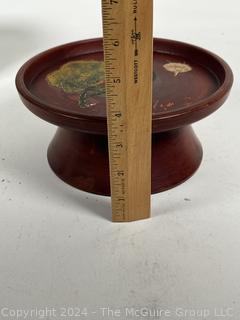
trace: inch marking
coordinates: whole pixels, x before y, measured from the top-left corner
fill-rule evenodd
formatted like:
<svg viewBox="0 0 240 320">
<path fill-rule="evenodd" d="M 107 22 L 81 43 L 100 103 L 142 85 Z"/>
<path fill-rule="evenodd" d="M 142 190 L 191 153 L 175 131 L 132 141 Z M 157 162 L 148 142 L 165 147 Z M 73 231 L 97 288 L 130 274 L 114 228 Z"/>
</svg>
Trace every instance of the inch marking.
<svg viewBox="0 0 240 320">
<path fill-rule="evenodd" d="M 150 185 L 148 177 L 150 177 L 150 166 L 149 162 L 151 133 L 151 107 L 150 96 L 152 91 L 150 87 L 152 74 L 151 70 L 150 55 L 152 36 L 151 32 L 152 16 L 152 0 L 102 0 L 102 8 L 104 39 L 105 81 L 106 88 L 107 108 L 108 139 L 110 168 L 113 221 L 127 221 L 149 217 L 150 209 L 149 203 L 150 195 Z M 133 106 L 139 106 L 139 112 L 135 118 Z M 141 153 L 141 161 L 137 160 Z M 135 167 L 135 158 L 137 163 Z"/>
</svg>

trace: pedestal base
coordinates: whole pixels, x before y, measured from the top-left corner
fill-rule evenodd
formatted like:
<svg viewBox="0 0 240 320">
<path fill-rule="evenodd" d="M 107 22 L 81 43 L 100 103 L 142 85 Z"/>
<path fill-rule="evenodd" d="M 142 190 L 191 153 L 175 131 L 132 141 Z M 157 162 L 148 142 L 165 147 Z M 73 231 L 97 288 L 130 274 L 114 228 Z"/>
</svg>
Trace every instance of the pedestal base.
<svg viewBox="0 0 240 320">
<path fill-rule="evenodd" d="M 68 129 L 58 128 L 58 129 L 48 149 L 48 160 L 51 167 L 57 176 L 67 183 L 81 190 L 102 195 L 110 195 L 109 165 L 107 136 L 101 135 L 88 134 Z M 178 129 L 160 133 L 153 134 L 152 145 L 152 193 L 157 193 L 172 188 L 190 178 L 198 168 L 202 159 L 202 147 L 191 126 L 187 126 Z"/>
</svg>

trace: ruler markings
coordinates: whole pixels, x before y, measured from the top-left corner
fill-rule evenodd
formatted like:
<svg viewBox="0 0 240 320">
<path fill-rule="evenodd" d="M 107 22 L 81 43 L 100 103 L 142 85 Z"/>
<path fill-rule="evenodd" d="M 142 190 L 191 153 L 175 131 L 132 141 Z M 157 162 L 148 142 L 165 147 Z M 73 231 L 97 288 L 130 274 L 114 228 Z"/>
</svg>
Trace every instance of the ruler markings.
<svg viewBox="0 0 240 320">
<path fill-rule="evenodd" d="M 103 25 L 104 33 L 104 54 L 106 75 L 107 109 L 111 189 L 113 221 L 130 221 L 150 217 L 151 172 L 151 133 L 152 111 L 152 24 L 153 0 L 102 0 Z"/>
</svg>

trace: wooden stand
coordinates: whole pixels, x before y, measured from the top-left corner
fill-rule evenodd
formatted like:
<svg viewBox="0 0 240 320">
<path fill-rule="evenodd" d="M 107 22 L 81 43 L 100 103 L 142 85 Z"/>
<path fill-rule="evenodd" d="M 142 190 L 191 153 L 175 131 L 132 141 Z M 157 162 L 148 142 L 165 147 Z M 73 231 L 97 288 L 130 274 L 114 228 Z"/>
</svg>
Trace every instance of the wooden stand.
<svg viewBox="0 0 240 320">
<path fill-rule="evenodd" d="M 48 160 L 51 167 L 58 177 L 67 183 L 81 190 L 102 195 L 110 195 L 109 165 L 107 136 L 100 135 L 88 134 L 64 128 L 59 128 L 55 136 L 48 149 Z M 152 145 L 152 193 L 157 193 L 174 187 L 192 176 L 199 166 L 202 159 L 202 148 L 190 125 L 182 128 L 160 133 L 153 134 Z"/>
<path fill-rule="evenodd" d="M 63 180 L 69 184 L 82 190 L 103 195 L 110 195 L 107 133 L 106 106 L 102 68 L 103 55 L 102 38 L 93 40 L 81 41 L 61 46 L 47 51 L 31 59 L 19 70 L 16 80 L 17 88 L 24 104 L 34 113 L 41 118 L 54 124 L 59 127 L 55 136 L 48 149 L 48 160 L 54 172 Z M 155 39 L 154 44 L 153 100 L 152 141 L 152 194 L 174 187 L 189 178 L 199 167 L 202 157 L 202 148 L 191 127 L 192 123 L 206 117 L 220 107 L 226 99 L 230 91 L 233 81 L 233 76 L 230 68 L 221 58 L 203 49 L 187 44 L 169 40 Z M 81 83 L 76 83 L 74 77 L 75 71 L 79 77 L 79 66 L 85 70 L 81 74 L 85 77 Z M 89 70 L 98 74 L 88 75 Z M 83 87 L 87 82 L 89 87 Z"/>
</svg>

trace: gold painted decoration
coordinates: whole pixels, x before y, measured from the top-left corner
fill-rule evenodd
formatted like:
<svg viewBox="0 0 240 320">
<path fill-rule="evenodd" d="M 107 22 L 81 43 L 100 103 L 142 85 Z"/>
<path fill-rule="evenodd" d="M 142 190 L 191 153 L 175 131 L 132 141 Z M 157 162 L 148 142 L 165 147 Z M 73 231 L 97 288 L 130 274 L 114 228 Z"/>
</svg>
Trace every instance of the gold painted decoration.
<svg viewBox="0 0 240 320">
<path fill-rule="evenodd" d="M 49 85 L 61 89 L 64 93 L 72 95 L 77 95 L 77 99 L 80 107 L 84 108 L 91 106 L 90 98 L 96 96 L 101 96 L 105 94 L 105 77 L 104 62 L 102 61 L 88 60 L 78 60 L 69 62 L 63 65 L 56 70 L 47 75 L 46 79 Z"/>
<path fill-rule="evenodd" d="M 175 78 L 179 74 L 189 72 L 192 70 L 191 66 L 188 65 L 184 63 L 168 63 L 162 66 L 168 71 L 174 73 Z"/>
</svg>

